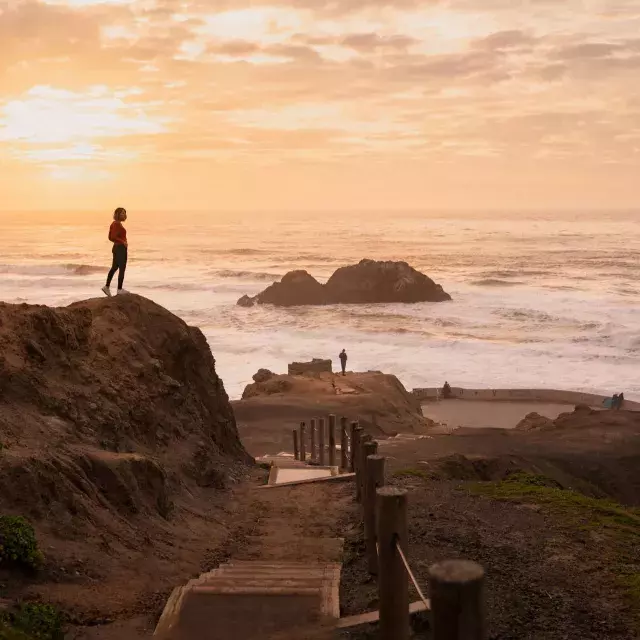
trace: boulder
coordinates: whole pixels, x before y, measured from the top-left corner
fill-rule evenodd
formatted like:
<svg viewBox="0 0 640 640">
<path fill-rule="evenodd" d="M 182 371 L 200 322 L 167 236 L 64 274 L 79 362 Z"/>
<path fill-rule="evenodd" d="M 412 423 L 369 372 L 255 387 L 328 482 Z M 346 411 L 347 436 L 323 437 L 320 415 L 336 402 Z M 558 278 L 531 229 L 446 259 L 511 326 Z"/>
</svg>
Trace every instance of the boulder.
<svg viewBox="0 0 640 640">
<path fill-rule="evenodd" d="M 365 303 L 395 303 L 438 302 L 451 300 L 451 296 L 445 292 L 442 287 L 425 275 L 413 268 L 405 262 L 363 260 L 358 264 L 338 269 L 327 282 L 326 287 L 330 299 L 336 303 L 352 304 Z"/>
<path fill-rule="evenodd" d="M 306 271 L 298 270 L 287 273 L 280 282 L 274 283 L 253 299 L 248 299 L 259 304 L 270 304 L 278 306 L 315 305 L 327 303 L 324 286 Z M 244 306 L 249 306 L 245 300 Z"/>
<path fill-rule="evenodd" d="M 265 382 L 269 380 L 275 376 L 275 374 L 269 370 L 262 368 L 260 368 L 257 373 L 253 375 L 252 379 L 257 383 L 261 383 Z"/>
<path fill-rule="evenodd" d="M 338 269 L 324 286 L 306 271 L 293 271 L 286 274 L 281 281 L 273 284 L 253 298 L 244 296 L 238 300 L 238 305 L 248 307 L 258 304 L 270 304 L 279 306 L 346 304 L 441 302 L 451 300 L 451 296 L 443 290 L 442 286 L 404 262 L 376 261 L 366 259 L 357 264 Z"/>
<path fill-rule="evenodd" d="M 288 375 L 305 375 L 317 373 L 332 373 L 332 360 L 327 360 L 314 358 L 311 362 L 296 362 L 288 364 Z"/>
<path fill-rule="evenodd" d="M 536 412 L 531 412 L 524 419 L 519 422 L 515 429 L 521 431 L 547 430 L 552 429 L 555 427 L 554 421 L 547 417 L 541 415 Z"/>
</svg>

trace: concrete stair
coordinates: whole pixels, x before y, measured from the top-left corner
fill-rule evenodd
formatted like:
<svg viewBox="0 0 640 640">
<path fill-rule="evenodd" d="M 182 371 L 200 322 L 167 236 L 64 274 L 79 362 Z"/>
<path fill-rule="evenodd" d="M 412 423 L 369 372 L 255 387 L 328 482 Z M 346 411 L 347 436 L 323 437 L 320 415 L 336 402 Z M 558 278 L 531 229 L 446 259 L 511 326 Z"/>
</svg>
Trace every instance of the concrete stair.
<svg viewBox="0 0 640 640">
<path fill-rule="evenodd" d="M 339 561 L 342 551 L 342 540 L 327 538 L 301 538 L 296 540 L 295 547 L 274 545 L 275 541 L 267 537 L 257 539 L 247 546 L 256 550 L 246 554 L 244 558 L 236 558 L 174 590 L 156 629 L 155 637 L 165 640 L 228 640 L 232 638 L 247 640 L 260 639 L 316 625 L 322 621 L 339 618 L 339 589 L 341 565 Z M 259 559 L 251 559 L 251 553 L 259 554 Z M 282 560 L 283 552 L 287 554 L 287 560 Z"/>
</svg>

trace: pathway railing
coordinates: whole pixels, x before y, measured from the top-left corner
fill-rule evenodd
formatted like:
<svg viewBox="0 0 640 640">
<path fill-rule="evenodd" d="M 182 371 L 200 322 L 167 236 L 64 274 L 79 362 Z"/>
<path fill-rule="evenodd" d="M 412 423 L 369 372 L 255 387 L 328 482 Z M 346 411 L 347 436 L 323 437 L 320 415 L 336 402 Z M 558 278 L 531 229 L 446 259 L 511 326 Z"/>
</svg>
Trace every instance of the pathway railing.
<svg viewBox="0 0 640 640">
<path fill-rule="evenodd" d="M 410 636 L 410 611 L 417 608 L 410 607 L 409 586 L 413 585 L 423 610 L 431 610 L 432 640 L 485 640 L 484 589 L 484 569 L 476 563 L 464 560 L 449 560 L 431 566 L 428 573 L 428 589 L 430 600 L 426 597 L 411 567 L 409 556 L 407 520 L 408 492 L 403 489 L 385 485 L 385 457 L 378 454 L 378 445 L 355 421 L 347 429 L 348 419 L 343 416 L 340 421 L 340 438 L 341 446 L 340 467 L 343 472 L 355 472 L 356 500 L 362 505 L 368 570 L 378 580 L 380 636 L 381 640 L 408 640 Z M 325 418 L 311 419 L 311 461 L 324 465 L 325 457 Z M 294 453 L 297 459 L 304 460 L 306 429 L 302 422 L 299 430 L 293 432 Z M 328 420 L 329 429 L 328 446 L 329 463 L 333 466 L 336 460 L 335 415 L 329 415 Z M 316 452 L 316 423 L 318 427 L 317 440 L 319 446 Z"/>
</svg>

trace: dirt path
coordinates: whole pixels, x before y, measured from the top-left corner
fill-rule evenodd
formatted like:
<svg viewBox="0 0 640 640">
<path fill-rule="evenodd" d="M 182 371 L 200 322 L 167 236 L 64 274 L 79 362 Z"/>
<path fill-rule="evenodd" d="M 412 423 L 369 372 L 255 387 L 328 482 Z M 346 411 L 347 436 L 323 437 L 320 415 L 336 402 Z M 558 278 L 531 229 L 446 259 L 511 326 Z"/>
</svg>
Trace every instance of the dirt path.
<svg viewBox="0 0 640 640">
<path fill-rule="evenodd" d="M 175 579 L 172 587 L 186 582 L 200 573 L 210 571 L 227 560 L 312 561 L 329 558 L 340 561 L 342 553 L 342 542 L 338 543 L 347 524 L 352 493 L 350 485 L 330 484 L 309 485 L 271 489 L 260 489 L 263 477 L 250 481 L 235 492 L 233 506 L 234 524 L 227 523 L 229 534 L 223 541 L 206 551 L 198 570 Z M 77 629 L 68 636 L 74 640 L 133 640 L 150 637 L 171 589 L 163 589 L 162 595 L 149 592 L 146 611 L 143 605 L 139 613 L 103 626 Z M 323 638 L 332 633 L 324 629 L 313 629 L 313 637 Z"/>
</svg>

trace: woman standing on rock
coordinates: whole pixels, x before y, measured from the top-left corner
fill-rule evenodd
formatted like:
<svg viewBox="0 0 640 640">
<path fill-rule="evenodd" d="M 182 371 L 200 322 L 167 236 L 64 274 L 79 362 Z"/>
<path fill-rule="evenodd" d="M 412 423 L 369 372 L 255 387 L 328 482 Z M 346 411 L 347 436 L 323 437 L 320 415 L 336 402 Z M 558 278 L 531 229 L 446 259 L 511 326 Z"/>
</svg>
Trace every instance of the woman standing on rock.
<svg viewBox="0 0 640 640">
<path fill-rule="evenodd" d="M 128 256 L 128 244 L 126 231 L 122 223 L 126 221 L 127 217 L 127 213 L 125 209 L 120 207 L 115 210 L 112 223 L 109 230 L 109 239 L 113 244 L 112 252 L 113 256 L 113 260 L 111 270 L 109 271 L 106 284 L 102 289 L 106 296 L 111 296 L 110 284 L 115 274 L 119 270 L 117 294 L 124 294 L 129 293 L 123 287 L 124 280 Z"/>
</svg>

